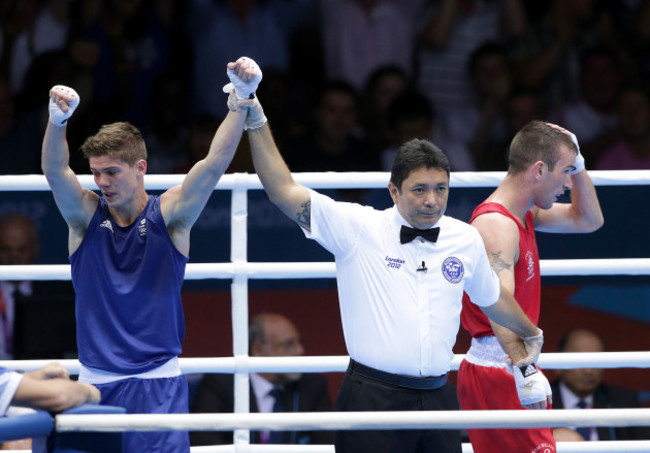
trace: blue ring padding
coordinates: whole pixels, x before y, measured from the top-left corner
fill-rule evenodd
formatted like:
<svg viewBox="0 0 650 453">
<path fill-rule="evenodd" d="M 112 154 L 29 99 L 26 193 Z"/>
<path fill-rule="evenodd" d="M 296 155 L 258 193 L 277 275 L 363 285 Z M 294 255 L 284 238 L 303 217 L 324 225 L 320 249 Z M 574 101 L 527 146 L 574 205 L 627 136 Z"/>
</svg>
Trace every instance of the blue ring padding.
<svg viewBox="0 0 650 453">
<path fill-rule="evenodd" d="M 117 406 L 101 405 L 85 404 L 83 405 L 77 406 L 66 410 L 60 413 L 65 415 L 74 414 L 126 414 L 126 409 L 122 407 Z"/>
<path fill-rule="evenodd" d="M 54 427 L 54 419 L 48 412 L 42 411 L 38 411 L 35 413 L 16 416 L 4 417 L 0 417 L 0 441 L 6 441 L 27 438 L 46 436 L 50 434 Z"/>
</svg>

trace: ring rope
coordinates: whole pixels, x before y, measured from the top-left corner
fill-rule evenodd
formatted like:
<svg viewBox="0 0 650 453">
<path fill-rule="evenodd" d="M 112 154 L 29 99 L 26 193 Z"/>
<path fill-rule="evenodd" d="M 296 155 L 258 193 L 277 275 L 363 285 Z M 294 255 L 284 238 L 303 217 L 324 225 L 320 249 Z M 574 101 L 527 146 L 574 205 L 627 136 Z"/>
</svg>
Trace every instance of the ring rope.
<svg viewBox="0 0 650 453">
<path fill-rule="evenodd" d="M 624 409 L 576 409 L 532 411 L 510 410 L 434 411 L 320 412 L 280 413 L 254 413 L 244 414 L 234 413 L 202 414 L 106 414 L 56 415 L 55 425 L 57 432 L 77 432 L 94 431 L 103 432 L 136 431 L 173 431 L 178 430 L 201 431 L 229 431 L 240 429 L 281 431 L 289 429 L 303 431 L 325 430 L 442 429 L 476 429 L 513 428 L 605 426 L 650 426 L 650 408 L 629 408 Z"/>
<path fill-rule="evenodd" d="M 186 268 L 185 279 L 190 280 L 215 279 L 233 279 L 240 275 L 252 279 L 288 279 L 335 278 L 336 274 L 335 264 L 331 262 L 246 262 L 239 261 L 232 263 L 187 263 Z M 540 271 L 542 276 L 603 275 L 650 275 L 650 258 L 630 258 L 628 259 L 604 259 L 540 260 Z M 71 266 L 67 264 L 50 264 L 48 265 L 10 265 L 0 266 L 0 280 L 71 280 Z"/>
<path fill-rule="evenodd" d="M 279 445 L 263 444 L 247 444 L 243 446 L 228 445 L 191 447 L 191 453 L 335 453 L 334 445 L 287 445 L 283 446 Z M 597 442 L 557 442 L 557 453 L 613 453 L 618 452 L 633 453 L 640 452 L 647 453 L 650 449 L 650 441 L 601 441 Z M 473 453 L 474 451 L 470 443 L 464 443 L 462 446 L 462 453 Z"/>
<path fill-rule="evenodd" d="M 391 173 L 385 172 L 301 172 L 303 173 L 291 173 L 296 181 L 313 188 L 386 188 Z M 650 185 L 650 170 L 590 170 L 589 175 L 595 186 Z M 496 187 L 505 176 L 506 172 L 452 172 L 450 176 L 450 187 Z M 0 175 L 0 191 L 50 191 L 49 186 L 44 175 L 35 175 Z M 238 188 L 259 190 L 263 188 L 257 174 L 241 173 L 224 174 L 214 190 L 231 190 Z M 144 177 L 145 189 L 154 190 L 164 190 L 182 183 L 186 175 L 178 174 L 149 174 Z M 87 189 L 96 190 L 97 188 L 92 175 L 83 174 L 77 176 L 82 186 Z"/>
<path fill-rule="evenodd" d="M 216 373 L 242 373 L 305 372 L 325 373 L 330 372 L 344 372 L 348 366 L 349 356 L 312 356 L 290 357 L 260 357 L 238 356 L 236 357 L 189 358 L 179 358 L 181 370 L 185 374 Z M 605 369 L 626 368 L 650 368 L 650 351 L 633 351 L 629 352 L 555 353 L 541 353 L 538 363 L 541 367 L 548 370 L 556 369 L 595 368 Z M 50 362 L 50 360 L 6 360 L 0 362 L 0 366 L 17 371 L 31 371 L 39 368 Z M 75 359 L 68 359 L 58 361 L 72 374 L 79 374 L 80 362 Z M 451 364 L 451 371 L 457 371 L 465 354 L 455 354 Z"/>
</svg>

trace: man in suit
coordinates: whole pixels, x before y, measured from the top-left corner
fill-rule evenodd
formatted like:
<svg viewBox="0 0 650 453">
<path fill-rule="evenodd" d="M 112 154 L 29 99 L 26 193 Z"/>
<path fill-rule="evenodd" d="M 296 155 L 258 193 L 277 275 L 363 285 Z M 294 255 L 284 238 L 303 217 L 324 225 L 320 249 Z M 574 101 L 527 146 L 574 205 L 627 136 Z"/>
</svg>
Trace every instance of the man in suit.
<svg viewBox="0 0 650 453">
<path fill-rule="evenodd" d="M 639 400 L 637 392 L 602 382 L 603 370 L 591 368 L 558 370 L 559 379 L 551 383 L 553 394 L 553 409 L 604 408 L 630 408 L 639 407 Z M 609 440 L 629 440 L 650 439 L 650 430 L 646 427 L 585 427 L 576 429 L 586 441 Z M 559 346 L 560 352 L 603 352 L 605 349 L 603 340 L 594 332 L 584 329 L 577 329 L 569 332 L 562 339 Z"/>
<path fill-rule="evenodd" d="M 251 412 L 305 412 L 328 411 L 332 409 L 324 376 L 311 373 L 307 374 L 295 373 L 251 373 L 250 378 L 251 389 L 250 398 Z M 254 317 L 249 325 L 249 352 L 252 357 L 268 357 L 301 356 L 304 352 L 299 333 L 294 324 L 284 316 L 274 313 L 261 313 Z M 191 411 L 197 413 L 228 413 L 234 411 L 233 387 L 233 374 L 208 374 L 200 381 Z M 324 431 L 307 432 L 303 431 L 268 432 L 251 432 L 251 443 L 307 444 L 332 444 L 334 440 L 333 433 Z M 206 431 L 190 433 L 191 445 L 212 445 L 233 443 L 232 432 Z"/>
<path fill-rule="evenodd" d="M 13 359 L 59 358 L 76 354 L 74 326 L 74 292 L 70 282 L 36 281 L 0 281 L 0 359 Z M 30 265 L 36 263 L 40 248 L 40 244 L 34 223 L 29 217 L 16 213 L 11 213 L 0 217 L 0 265 Z M 41 312 L 38 320 L 34 317 L 26 317 L 29 303 L 37 310 L 45 307 L 52 312 Z M 37 331 L 40 338 L 25 338 Z M 67 329 L 61 329 L 61 322 L 66 324 Z M 56 335 L 53 340 L 52 334 Z"/>
</svg>

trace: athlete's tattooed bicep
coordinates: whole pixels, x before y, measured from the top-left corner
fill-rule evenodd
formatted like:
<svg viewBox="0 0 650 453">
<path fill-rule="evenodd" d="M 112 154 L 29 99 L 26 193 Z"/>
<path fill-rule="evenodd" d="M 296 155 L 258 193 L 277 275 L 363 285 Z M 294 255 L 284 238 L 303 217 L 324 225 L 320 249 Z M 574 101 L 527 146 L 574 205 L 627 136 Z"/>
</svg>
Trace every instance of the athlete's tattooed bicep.
<svg viewBox="0 0 650 453">
<path fill-rule="evenodd" d="M 296 213 L 296 217 L 295 219 L 298 224 L 305 228 L 310 229 L 311 211 L 311 201 L 309 200 L 301 204 L 301 210 Z"/>
<path fill-rule="evenodd" d="M 491 253 L 491 266 L 497 275 L 503 270 L 509 270 L 512 268 L 512 264 L 505 261 L 502 257 L 502 251 L 500 251 Z"/>
</svg>

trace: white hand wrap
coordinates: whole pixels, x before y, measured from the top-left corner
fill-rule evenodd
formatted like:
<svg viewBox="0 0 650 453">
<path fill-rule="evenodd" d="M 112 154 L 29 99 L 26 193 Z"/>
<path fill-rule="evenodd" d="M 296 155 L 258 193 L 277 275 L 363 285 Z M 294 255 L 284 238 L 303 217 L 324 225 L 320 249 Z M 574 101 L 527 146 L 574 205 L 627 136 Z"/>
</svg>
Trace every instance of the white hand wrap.
<svg viewBox="0 0 650 453">
<path fill-rule="evenodd" d="M 507 370 L 513 373 L 517 392 L 521 405 L 525 407 L 544 401 L 552 394 L 551 388 L 547 379 L 537 368 L 534 364 L 520 367 L 516 366 L 510 366 Z"/>
<path fill-rule="evenodd" d="M 267 119 L 265 115 L 262 107 L 258 99 L 257 98 L 247 101 L 243 101 L 242 104 L 248 106 L 248 115 L 244 127 L 245 130 L 252 130 L 260 128 L 266 123 L 267 123 Z"/>
<path fill-rule="evenodd" d="M 516 363 L 517 366 L 523 366 L 533 364 L 533 365 L 538 362 L 542 347 L 544 342 L 543 332 L 540 328 L 540 332 L 537 336 L 525 337 L 522 338 L 526 352 L 527 356 L 521 360 Z"/>
<path fill-rule="evenodd" d="M 58 127 L 62 127 L 66 125 L 67 121 L 72 115 L 74 111 L 79 104 L 80 100 L 79 96 L 74 89 L 61 85 L 57 85 L 52 88 L 50 92 L 49 108 L 49 119 L 52 124 Z M 59 93 L 65 95 L 73 97 L 70 101 L 66 101 L 58 96 Z M 61 107 L 60 103 L 64 103 L 64 107 Z"/>
<path fill-rule="evenodd" d="M 267 121 L 267 120 L 262 107 L 258 99 L 240 100 L 239 101 L 233 89 L 230 93 L 227 104 L 230 111 L 240 111 L 243 109 L 248 109 L 248 112 L 246 120 L 244 124 L 244 130 L 253 130 L 262 127 Z"/>
<path fill-rule="evenodd" d="M 585 163 L 584 158 L 580 152 L 580 148 L 578 143 L 577 138 L 573 133 L 569 132 L 571 139 L 575 145 L 577 149 L 577 154 L 574 165 L 575 169 L 570 173 L 573 175 L 582 172 L 585 168 Z"/>
<path fill-rule="evenodd" d="M 251 99 L 255 97 L 255 93 L 262 79 L 262 71 L 254 60 L 246 57 L 242 57 L 237 61 L 247 66 L 244 70 L 252 75 L 250 79 L 246 81 L 241 78 L 233 69 L 227 69 L 227 74 L 231 82 L 223 87 L 224 92 L 229 93 L 234 88 L 238 99 Z"/>
</svg>

